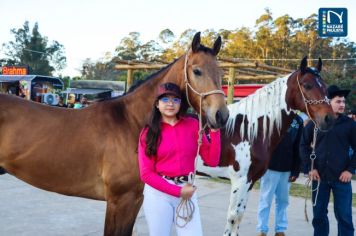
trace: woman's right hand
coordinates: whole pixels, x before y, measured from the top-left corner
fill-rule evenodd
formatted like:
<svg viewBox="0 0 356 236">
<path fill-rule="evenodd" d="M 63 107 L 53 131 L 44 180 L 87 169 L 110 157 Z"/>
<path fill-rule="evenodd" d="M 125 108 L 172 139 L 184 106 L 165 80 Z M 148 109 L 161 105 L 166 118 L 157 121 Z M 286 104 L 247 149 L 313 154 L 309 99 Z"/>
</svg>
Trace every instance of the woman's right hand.
<svg viewBox="0 0 356 236">
<path fill-rule="evenodd" d="M 193 195 L 196 190 L 196 186 L 194 186 L 190 184 L 185 184 L 182 188 L 180 193 L 180 197 L 184 199 L 190 199 Z"/>
</svg>

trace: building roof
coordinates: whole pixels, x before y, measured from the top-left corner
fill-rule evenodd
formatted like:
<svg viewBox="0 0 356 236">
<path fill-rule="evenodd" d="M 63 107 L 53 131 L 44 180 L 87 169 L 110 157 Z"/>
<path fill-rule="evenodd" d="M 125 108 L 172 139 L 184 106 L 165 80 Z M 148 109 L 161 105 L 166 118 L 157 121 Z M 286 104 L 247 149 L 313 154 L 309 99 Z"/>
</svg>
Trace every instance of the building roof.
<svg viewBox="0 0 356 236">
<path fill-rule="evenodd" d="M 60 85 L 63 86 L 63 81 L 59 78 L 50 76 L 34 75 L 0 75 L 0 82 L 16 82 L 21 80 L 30 81 L 34 80 L 35 79 L 41 79 L 50 81 L 56 84 L 56 85 Z"/>
<path fill-rule="evenodd" d="M 70 87 L 74 88 L 89 89 L 104 89 L 118 91 L 125 91 L 125 82 L 123 81 L 113 81 L 95 80 L 73 80 L 75 81 L 71 81 Z"/>
<path fill-rule="evenodd" d="M 60 93 L 69 94 L 78 94 L 89 95 L 102 93 L 106 92 L 110 92 L 113 90 L 105 89 L 95 89 L 79 88 L 67 88 L 67 90 Z"/>
</svg>

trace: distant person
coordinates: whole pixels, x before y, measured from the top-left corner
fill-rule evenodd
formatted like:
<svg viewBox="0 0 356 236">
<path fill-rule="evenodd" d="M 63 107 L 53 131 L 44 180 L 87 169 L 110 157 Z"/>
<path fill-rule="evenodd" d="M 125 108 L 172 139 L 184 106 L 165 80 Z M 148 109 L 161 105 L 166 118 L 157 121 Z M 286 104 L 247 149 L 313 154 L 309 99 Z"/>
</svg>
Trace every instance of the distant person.
<svg viewBox="0 0 356 236">
<path fill-rule="evenodd" d="M 59 100 L 57 105 L 58 107 L 62 107 L 67 108 L 67 106 L 64 102 L 63 97 L 59 96 Z"/>
<path fill-rule="evenodd" d="M 355 121 L 356 121 L 356 109 L 353 109 L 353 111 L 352 109 L 348 115 L 349 117 Z"/>
<path fill-rule="evenodd" d="M 82 96 L 81 101 L 82 108 L 88 107 L 89 106 L 88 99 L 84 96 Z"/>
<path fill-rule="evenodd" d="M 315 156 L 314 167 L 312 170 L 310 157 L 312 150 L 311 145 L 313 140 L 314 126 L 314 122 L 309 122 L 304 129 L 301 141 L 300 148 L 301 157 L 304 164 L 304 173 L 309 173 L 309 177 L 312 181 L 312 188 L 319 190 L 312 193 L 312 201 L 316 203 L 313 207 L 313 218 L 312 222 L 314 230 L 314 236 L 329 236 L 328 206 L 331 190 L 334 198 L 334 212 L 338 226 L 338 236 L 354 236 L 354 228 L 352 218 L 352 192 L 351 179 L 356 169 L 356 152 L 350 158 L 350 146 L 354 151 L 356 148 L 356 123 L 350 118 L 343 114 L 345 109 L 345 99 L 351 90 L 343 90 L 332 84 L 327 91 L 328 96 L 333 111 L 337 118 L 332 127 L 327 131 L 318 131 L 315 146 Z"/>
<path fill-rule="evenodd" d="M 74 104 L 73 107 L 74 109 L 78 109 L 82 108 L 82 104 L 80 103 L 79 99 L 76 99 Z"/>
</svg>

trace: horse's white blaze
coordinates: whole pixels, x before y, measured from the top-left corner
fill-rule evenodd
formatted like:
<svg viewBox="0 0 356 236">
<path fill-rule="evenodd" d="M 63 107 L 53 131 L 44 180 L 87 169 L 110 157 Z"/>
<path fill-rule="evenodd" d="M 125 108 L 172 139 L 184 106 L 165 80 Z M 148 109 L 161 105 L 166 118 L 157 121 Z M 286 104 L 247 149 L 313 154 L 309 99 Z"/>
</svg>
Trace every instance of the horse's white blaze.
<svg viewBox="0 0 356 236">
<path fill-rule="evenodd" d="M 238 235 L 238 227 L 241 221 L 247 203 L 249 192 L 249 188 L 251 184 L 247 179 L 247 174 L 251 163 L 250 148 L 250 144 L 246 141 L 242 142 L 235 146 L 233 145 L 235 152 L 235 160 L 239 163 L 240 169 L 236 172 L 233 167 L 229 165 L 228 172 L 231 182 L 230 203 L 227 216 L 227 221 L 224 232 L 224 235 Z"/>
<path fill-rule="evenodd" d="M 243 115 L 243 120 L 248 119 L 247 134 L 243 133 L 245 129 L 243 121 L 240 128 L 241 139 L 246 138 L 252 142 L 257 136 L 258 126 L 258 118 L 263 117 L 263 123 L 264 139 L 271 136 L 274 124 L 280 130 L 282 119 L 281 115 L 283 110 L 290 114 L 285 98 L 287 89 L 287 82 L 290 75 L 278 79 L 258 90 L 254 93 L 236 103 L 229 105 L 228 107 L 230 115 L 227 124 L 227 134 L 233 134 L 237 115 Z M 269 129 L 267 129 L 267 117 L 270 120 Z"/>
</svg>

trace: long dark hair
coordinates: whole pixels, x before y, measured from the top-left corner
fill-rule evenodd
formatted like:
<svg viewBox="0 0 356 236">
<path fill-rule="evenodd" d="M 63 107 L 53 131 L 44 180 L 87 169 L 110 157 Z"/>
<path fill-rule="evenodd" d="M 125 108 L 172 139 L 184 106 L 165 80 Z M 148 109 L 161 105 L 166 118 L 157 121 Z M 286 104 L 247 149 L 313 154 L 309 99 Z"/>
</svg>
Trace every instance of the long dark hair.
<svg viewBox="0 0 356 236">
<path fill-rule="evenodd" d="M 157 105 L 160 98 L 164 96 L 164 95 L 159 96 L 154 103 L 152 111 L 147 125 L 146 126 L 148 129 L 147 134 L 145 139 L 146 145 L 145 154 L 149 157 L 155 156 L 157 153 L 157 149 L 161 141 L 161 114 L 159 110 L 156 106 Z M 188 104 L 186 99 L 183 95 L 181 102 L 179 112 L 177 113 L 177 117 L 178 119 L 186 114 L 186 112 L 188 108 Z"/>
</svg>

